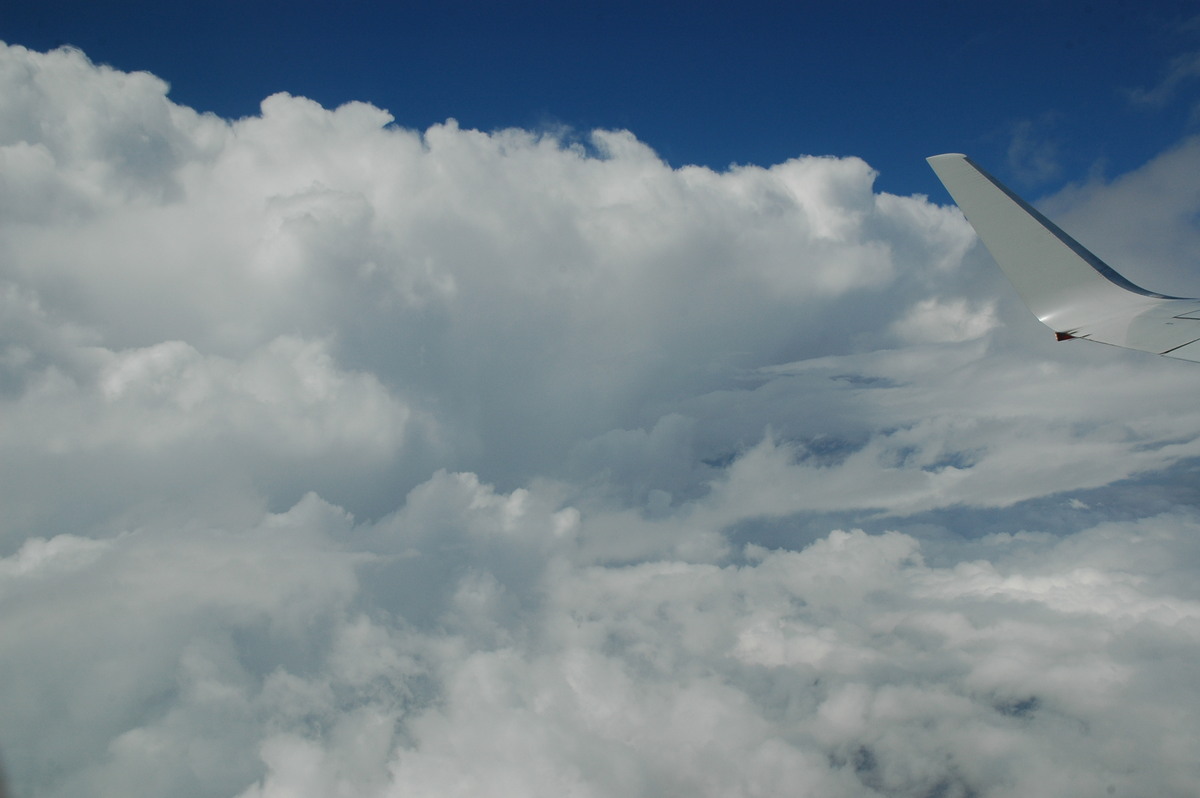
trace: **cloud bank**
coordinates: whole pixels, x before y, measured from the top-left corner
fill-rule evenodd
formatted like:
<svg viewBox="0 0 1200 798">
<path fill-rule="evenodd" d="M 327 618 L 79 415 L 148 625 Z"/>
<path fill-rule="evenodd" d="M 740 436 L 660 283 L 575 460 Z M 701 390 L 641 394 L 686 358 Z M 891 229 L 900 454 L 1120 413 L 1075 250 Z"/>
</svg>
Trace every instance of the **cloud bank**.
<svg viewBox="0 0 1200 798">
<path fill-rule="evenodd" d="M 1200 531 L 1195 476 L 1200 450 L 1199 372 L 1184 364 L 1046 337 L 989 265 L 957 209 L 873 191 L 873 170 L 857 158 L 800 157 L 771 167 L 671 168 L 627 131 L 407 130 L 367 103 L 329 110 L 303 98 L 274 94 L 256 116 L 230 122 L 171 103 L 162 80 L 94 65 L 73 49 L 38 54 L 13 45 L 0 51 L 0 665 L 0 742 L 15 795 L 240 796 L 546 795 L 959 796 L 1189 794 L 1197 780 Z M 1181 256 L 1195 238 L 1193 195 L 1144 189 L 1200 157 L 1191 141 L 1133 174 L 1056 198 L 1083 223 L 1152 195 Z"/>
</svg>

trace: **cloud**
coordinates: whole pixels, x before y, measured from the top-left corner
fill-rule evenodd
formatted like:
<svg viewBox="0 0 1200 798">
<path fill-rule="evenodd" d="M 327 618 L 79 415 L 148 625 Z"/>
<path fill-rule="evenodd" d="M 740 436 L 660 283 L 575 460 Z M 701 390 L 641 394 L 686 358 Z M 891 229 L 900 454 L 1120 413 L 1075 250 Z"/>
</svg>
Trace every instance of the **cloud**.
<svg viewBox="0 0 1200 798">
<path fill-rule="evenodd" d="M 1053 132 L 1060 121 L 1056 113 L 1046 113 L 1035 119 L 1023 119 L 1013 124 L 1006 154 L 1008 167 L 1023 185 L 1037 185 L 1056 179 L 1062 173 L 1060 144 Z"/>
<path fill-rule="evenodd" d="M 1162 108 L 1175 98 L 1183 86 L 1200 75 L 1200 53 L 1184 53 L 1172 59 L 1161 81 L 1151 88 L 1135 88 L 1128 91 L 1128 98 L 1133 104 L 1148 106 L 1154 108 Z"/>
<path fill-rule="evenodd" d="M 231 122 L 173 104 L 161 80 L 91 64 L 81 52 L 0 49 L 0 498 L 0 743 L 16 795 L 241 795 L 861 795 L 1172 794 L 1191 789 L 1199 730 L 1188 668 L 1198 652 L 1195 465 L 1200 454 L 1195 371 L 1182 364 L 1077 342 L 1057 344 L 1017 302 L 954 208 L 874 191 L 872 168 L 857 158 L 801 157 L 770 167 L 672 169 L 630 132 L 467 131 L 452 121 L 414 132 L 364 102 L 331 109 L 284 93 L 264 99 L 260 114 Z M 1125 177 L 1070 189 L 1048 203 L 1116 248 L 1140 248 L 1135 218 L 1159 219 L 1157 259 L 1189 252 L 1193 197 L 1176 178 L 1196 157 L 1190 141 Z"/>
<path fill-rule="evenodd" d="M 915 343 L 949 343 L 976 339 L 991 331 L 996 325 L 994 306 L 990 305 L 974 309 L 963 299 L 940 300 L 935 297 L 918 302 L 911 310 L 909 314 L 895 323 L 893 328 L 903 340 Z"/>
<path fill-rule="evenodd" d="M 1200 243 L 1194 223 L 1195 215 L 1200 209 L 1200 190 L 1186 177 L 1186 170 L 1193 168 L 1200 157 L 1200 138 L 1188 137 L 1154 158 L 1138 170 L 1107 181 L 1097 179 L 1081 185 L 1067 187 L 1059 195 L 1046 199 L 1045 208 L 1063 223 L 1073 235 L 1133 281 L 1158 292 L 1192 297 L 1199 287 L 1192 265 L 1200 255 Z"/>
<path fill-rule="evenodd" d="M 979 540 L 977 553 L 988 558 L 935 568 L 922 562 L 920 542 L 907 535 L 836 531 L 800 553 L 749 548 L 742 566 L 655 560 L 631 567 L 575 566 L 545 558 L 529 582 L 537 592 L 508 609 L 504 571 L 468 570 L 441 604 L 446 614 L 436 633 L 369 619 L 344 604 L 354 585 L 310 570 L 331 565 L 328 555 L 285 558 L 274 582 L 248 581 L 236 570 L 285 533 L 294 549 L 317 537 L 345 535 L 345 519 L 312 499 L 223 548 L 219 572 L 209 570 L 202 537 L 181 551 L 176 539 L 121 539 L 108 567 L 126 561 L 122 593 L 155 588 L 155 612 L 140 611 L 137 636 L 176 641 L 157 677 L 172 676 L 168 709 L 120 734 L 79 782 L 111 789 L 169 774 L 213 793 L 263 763 L 267 771 L 244 795 L 449 792 L 549 794 L 566 788 L 594 794 L 665 792 L 863 794 L 866 788 L 887 792 L 1064 790 L 1072 778 L 1094 787 L 1177 789 L 1191 759 L 1174 757 L 1165 735 L 1178 736 L 1183 754 L 1197 732 L 1172 693 L 1186 690 L 1188 671 L 1174 665 L 1196 655 L 1199 604 L 1194 590 L 1162 578 L 1164 562 L 1196 562 L 1194 517 L 1170 516 L 1096 527 L 1062 542 L 1049 535 L 998 535 Z M 488 489 L 456 479 L 465 490 L 435 517 L 442 523 L 461 513 L 522 524 L 512 506 L 521 496 L 493 497 L 491 514 L 478 505 Z M 143 690 L 164 689 L 147 674 L 139 645 L 125 645 L 113 671 L 140 666 L 108 690 L 133 681 Z M 75 588 L 96 607 L 107 606 L 98 568 L 75 563 Z M 102 637 L 123 619 L 81 618 L 68 614 Z M 318 640 L 324 654 L 313 662 L 303 650 Z M 87 706 L 76 706 L 74 722 L 87 729 Z M 187 578 L 197 571 L 224 574 L 216 581 Z M 270 659 L 254 659 L 255 645 L 268 647 Z M 322 623 L 310 616 L 324 609 L 336 616 Z M 7 623 L 25 621 L 23 604 Z M 503 524 L 474 534 L 504 534 Z M 170 620 L 175 635 L 155 627 Z M 1097 748 L 1112 758 L 1097 764 Z"/>
</svg>

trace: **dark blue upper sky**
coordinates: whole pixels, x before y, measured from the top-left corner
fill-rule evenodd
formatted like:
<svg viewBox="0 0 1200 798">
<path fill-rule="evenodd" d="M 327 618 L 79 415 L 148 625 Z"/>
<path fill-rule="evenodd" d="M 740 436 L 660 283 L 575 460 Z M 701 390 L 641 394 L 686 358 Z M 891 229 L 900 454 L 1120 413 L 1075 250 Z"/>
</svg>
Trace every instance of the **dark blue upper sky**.
<svg viewBox="0 0 1200 798">
<path fill-rule="evenodd" d="M 1137 165 L 1190 131 L 1197 80 L 1184 80 L 1158 104 L 1132 102 L 1129 92 L 1158 86 L 1200 42 L 1195 2 L 837 2 L 591 2 L 339 2 L 316 0 L 207 0 L 191 3 L 156 0 L 42 0 L 8 4 L 0 14 L 0 39 L 39 50 L 72 43 L 94 60 L 125 70 L 147 70 L 170 82 L 174 101 L 231 118 L 256 113 L 260 99 L 279 90 L 307 96 L 329 106 L 361 99 L 390 110 L 400 125 L 419 129 L 454 116 L 464 127 L 627 127 L 673 164 L 773 163 L 801 154 L 860 155 L 880 171 L 879 188 L 898 193 L 924 192 L 944 199 L 923 158 L 942 151 L 964 151 L 1036 197 L 1099 168 L 1112 175 Z"/>
</svg>

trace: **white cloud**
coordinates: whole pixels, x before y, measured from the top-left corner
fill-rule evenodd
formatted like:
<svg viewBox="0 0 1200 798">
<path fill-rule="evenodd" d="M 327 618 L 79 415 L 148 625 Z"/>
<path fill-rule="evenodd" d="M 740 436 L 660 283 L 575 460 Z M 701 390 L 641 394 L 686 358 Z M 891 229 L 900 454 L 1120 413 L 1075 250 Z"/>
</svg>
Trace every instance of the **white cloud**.
<svg viewBox="0 0 1200 798">
<path fill-rule="evenodd" d="M 897 321 L 892 327 L 903 340 L 913 343 L 947 343 L 974 340 L 990 332 L 997 324 L 994 304 L 987 304 L 981 308 L 973 307 L 963 298 L 941 300 L 937 298 L 927 298 L 916 303 L 907 315 Z"/>
<path fill-rule="evenodd" d="M 839 532 L 801 552 L 756 550 L 742 567 L 656 561 L 628 567 L 551 568 L 543 577 L 544 601 L 518 625 L 523 633 L 498 645 L 473 646 L 469 632 L 425 643 L 442 655 L 440 699 L 406 723 L 402 742 L 382 723 L 370 739 L 397 746 L 377 795 L 446 791 L 452 794 L 659 794 L 663 793 L 865 795 L 872 789 L 886 793 L 1073 794 L 1077 790 L 1179 789 L 1196 770 L 1182 754 L 1195 739 L 1198 728 L 1175 703 L 1178 689 L 1186 692 L 1187 673 L 1158 661 L 1164 645 L 1170 660 L 1196 653 L 1195 602 L 1168 598 L 1135 560 L 1120 573 L 1099 577 L 1099 564 L 1144 546 L 1147 533 L 1178 553 L 1190 552 L 1196 519 L 1162 518 L 1114 529 L 1096 528 L 1068 541 L 1043 543 L 1036 577 L 1026 581 L 1015 573 L 1027 549 L 1013 538 L 984 540 L 994 560 L 935 569 L 922 563 L 919 543 L 906 535 Z M 273 739 L 262 748 L 269 775 L 247 795 L 317 794 L 337 783 L 349 758 L 334 733 L 321 740 Z"/>
<path fill-rule="evenodd" d="M 158 78 L 93 66 L 77 50 L 40 54 L 11 46 L 0 51 L 0 544 L 0 742 L 17 795 L 519 795 L 962 795 L 1183 794 L 1195 783 L 1199 728 L 1190 675 L 1199 643 L 1194 465 L 1200 455 L 1199 372 L 1183 364 L 1052 338 L 1019 306 L 952 207 L 872 191 L 873 170 L 859 159 L 802 157 L 768 168 L 672 169 L 628 131 L 594 131 L 580 145 L 564 134 L 464 130 L 452 121 L 417 133 L 361 102 L 332 110 L 287 94 L 266 98 L 260 115 L 230 122 L 174 105 Z M 1075 220 L 1164 218 L 1156 259 L 1190 252 L 1192 195 L 1176 177 L 1196 161 L 1191 141 L 1126 177 L 1065 192 L 1051 202 Z M 1112 246 L 1136 248 L 1136 225 L 1108 225 Z"/>
</svg>

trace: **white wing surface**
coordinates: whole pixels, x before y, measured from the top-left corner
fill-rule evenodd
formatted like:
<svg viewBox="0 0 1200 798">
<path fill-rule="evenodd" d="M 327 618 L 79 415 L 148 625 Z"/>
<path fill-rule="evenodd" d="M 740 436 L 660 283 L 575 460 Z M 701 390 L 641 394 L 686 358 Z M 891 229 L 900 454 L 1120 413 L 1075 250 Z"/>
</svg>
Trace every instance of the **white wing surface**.
<svg viewBox="0 0 1200 798">
<path fill-rule="evenodd" d="M 1200 362 L 1200 300 L 1165 296 L 1142 289 L 1121 276 L 963 154 L 942 154 L 926 159 L 1030 310 L 1061 339 L 1080 338 Z"/>
</svg>

